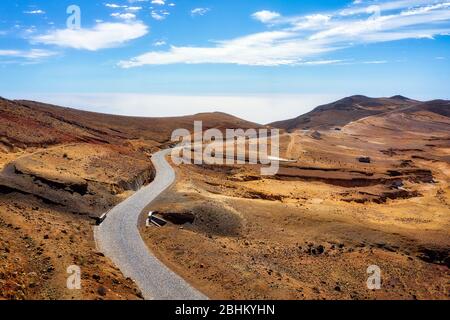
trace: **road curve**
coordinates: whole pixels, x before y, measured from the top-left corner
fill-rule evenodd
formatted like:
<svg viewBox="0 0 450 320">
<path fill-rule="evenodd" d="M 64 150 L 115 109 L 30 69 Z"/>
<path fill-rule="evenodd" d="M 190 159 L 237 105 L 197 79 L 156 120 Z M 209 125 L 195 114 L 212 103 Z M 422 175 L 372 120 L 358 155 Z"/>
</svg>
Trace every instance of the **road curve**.
<svg viewBox="0 0 450 320">
<path fill-rule="evenodd" d="M 111 210 L 102 224 L 94 229 L 94 236 L 99 250 L 112 260 L 125 276 L 134 280 L 141 291 L 145 299 L 154 300 L 203 300 L 208 298 L 192 287 L 183 279 L 168 268 L 152 254 L 142 239 L 138 227 L 138 220 L 142 210 L 160 194 L 173 184 L 176 174 L 164 157 L 172 151 L 168 149 L 154 154 L 152 159 L 156 172 L 156 176 L 153 182 L 140 190 Z"/>
</svg>

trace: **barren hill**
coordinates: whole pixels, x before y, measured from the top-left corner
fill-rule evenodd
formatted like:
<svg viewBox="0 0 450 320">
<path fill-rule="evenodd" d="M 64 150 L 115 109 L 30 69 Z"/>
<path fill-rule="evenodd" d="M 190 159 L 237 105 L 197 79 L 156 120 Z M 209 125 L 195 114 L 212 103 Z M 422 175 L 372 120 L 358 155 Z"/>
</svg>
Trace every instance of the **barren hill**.
<svg viewBox="0 0 450 320">
<path fill-rule="evenodd" d="M 449 101 L 437 100 L 423 103 L 399 96 L 379 99 L 355 96 L 318 108 L 307 115 L 274 126 L 293 131 L 280 135 L 280 155 L 292 161 L 281 165 L 274 177 L 260 175 L 258 166 L 244 165 L 226 166 L 188 165 L 177 167 L 177 174 L 181 177 L 171 191 L 149 206 L 149 210 L 156 211 L 171 222 L 163 228 L 143 228 L 142 233 L 148 245 L 159 258 L 211 297 L 221 299 L 448 299 L 449 288 L 448 284 L 450 260 L 450 132 Z M 382 289 L 367 290 L 367 267 L 376 264 L 382 271 Z"/>
<path fill-rule="evenodd" d="M 0 98 L 0 133 L 3 139 L 22 146 L 36 146 L 51 145 L 68 142 L 86 142 L 117 143 L 121 141 L 142 139 L 162 143 L 168 141 L 173 130 L 179 128 L 192 129 L 194 120 L 201 120 L 205 129 L 220 127 L 233 128 L 251 128 L 260 127 L 258 125 L 221 112 L 207 113 L 178 117 L 154 118 L 118 116 L 84 111 L 31 101 L 12 101 Z M 4 140 L 4 144 L 9 143 Z"/>
<path fill-rule="evenodd" d="M 406 107 L 410 107 L 421 103 L 420 102 L 401 96 L 395 96 L 388 98 L 372 98 L 360 95 L 347 97 L 332 103 L 320 106 L 310 112 L 293 119 L 275 122 L 270 124 L 271 126 L 291 131 L 298 129 L 329 129 L 335 127 L 341 127 L 351 122 L 368 116 L 375 115 L 395 110 L 400 110 Z"/>
<path fill-rule="evenodd" d="M 216 298 L 359 299 L 448 298 L 450 171 L 450 133 L 449 101 L 440 100 L 421 102 L 398 96 L 387 98 L 371 98 L 354 96 L 317 108 L 303 117 L 271 124 L 292 132 L 281 135 L 281 155 L 294 161 L 281 164 L 279 172 L 273 177 L 260 177 L 258 165 L 213 166 L 203 165 L 183 165 L 176 168 L 179 179 L 171 190 L 147 209 L 159 211 L 170 222 L 163 228 L 143 230 L 144 239 L 161 260 L 205 292 Z M 107 258 L 97 252 L 93 238 L 91 217 L 96 217 L 153 179 L 154 171 L 149 159 L 151 154 L 169 144 L 172 130 L 179 128 L 192 129 L 194 120 L 203 120 L 203 128 L 256 128 L 260 126 L 223 113 L 206 113 L 183 117 L 163 118 L 126 117 L 82 111 L 34 102 L 0 100 L 0 299 L 133 299 L 141 297 L 133 282 L 122 275 Z M 383 290 L 370 291 L 366 290 L 366 267 L 373 263 L 383 269 Z M 73 264 L 81 266 L 83 274 L 82 291 L 67 290 L 66 285 L 66 267 Z"/>
<path fill-rule="evenodd" d="M 204 130 L 211 128 L 256 128 L 261 126 L 224 113 L 204 113 L 181 117 L 159 118 L 129 117 L 88 112 L 30 101 L 12 101 L 0 98 L 0 164 L 3 168 L 0 184 L 12 190 L 18 190 L 69 207 L 72 211 L 84 213 L 94 216 L 102 213 L 119 200 L 124 192 L 135 190 L 152 179 L 154 174 L 149 157 L 151 153 L 169 144 L 172 131 L 178 128 L 192 129 L 195 120 L 202 120 Z"/>
<path fill-rule="evenodd" d="M 141 296 L 134 283 L 122 276 L 109 260 L 97 252 L 93 238 L 91 217 L 98 216 L 142 186 L 153 179 L 154 173 L 150 158 L 153 152 L 169 144 L 172 131 L 178 128 L 192 129 L 194 120 L 203 120 L 203 129 L 214 128 L 247 128 L 260 126 L 223 113 L 206 113 L 182 117 L 162 118 L 146 118 L 109 115 L 83 111 L 30 101 L 13 101 L 0 98 L 0 249 L 2 261 L 0 265 L 0 299 L 137 299 Z M 83 274 L 82 290 L 67 290 L 66 285 L 66 267 L 73 264 L 81 266 Z"/>
</svg>

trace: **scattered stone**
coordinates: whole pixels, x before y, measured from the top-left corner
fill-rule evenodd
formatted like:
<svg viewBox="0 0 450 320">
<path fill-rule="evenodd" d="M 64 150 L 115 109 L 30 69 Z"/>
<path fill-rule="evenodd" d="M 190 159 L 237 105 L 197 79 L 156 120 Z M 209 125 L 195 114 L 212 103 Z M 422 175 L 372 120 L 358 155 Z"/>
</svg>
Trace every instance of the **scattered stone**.
<svg viewBox="0 0 450 320">
<path fill-rule="evenodd" d="M 390 187 L 394 189 L 398 189 L 404 186 L 403 182 L 400 180 L 397 180 L 393 181 Z"/>
<path fill-rule="evenodd" d="M 314 131 L 311 135 L 312 138 L 318 140 L 320 140 L 322 135 L 321 134 L 320 132 L 316 131 Z"/>
<path fill-rule="evenodd" d="M 358 160 L 359 162 L 364 163 L 371 163 L 371 158 L 369 157 L 359 157 Z"/>
<path fill-rule="evenodd" d="M 105 287 L 101 286 L 99 286 L 97 290 L 97 293 L 101 296 L 106 296 L 107 292 L 107 289 Z"/>
<path fill-rule="evenodd" d="M 136 289 L 134 290 L 137 297 L 141 299 L 144 299 L 144 297 L 142 293 L 139 289 Z"/>
</svg>

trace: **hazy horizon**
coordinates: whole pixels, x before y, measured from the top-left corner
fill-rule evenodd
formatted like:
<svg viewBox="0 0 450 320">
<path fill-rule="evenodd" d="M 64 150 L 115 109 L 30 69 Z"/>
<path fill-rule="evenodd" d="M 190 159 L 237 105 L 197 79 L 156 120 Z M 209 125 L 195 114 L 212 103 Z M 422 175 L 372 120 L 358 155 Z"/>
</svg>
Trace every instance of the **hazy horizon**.
<svg viewBox="0 0 450 320">
<path fill-rule="evenodd" d="M 37 0 L 31 3 L 17 0 L 1 2 L 0 9 L 9 14 L 0 19 L 0 65 L 3 81 L 0 95 L 10 98 L 29 99 L 105 113 L 140 116 L 173 116 L 215 111 L 226 112 L 261 124 L 296 117 L 318 106 L 347 96 L 359 94 L 375 97 L 386 97 L 399 94 L 420 100 L 449 99 L 450 65 L 450 4 L 442 0 L 421 0 L 401 1 L 385 0 L 311 1 L 229 1 L 207 0 L 201 2 L 156 0 L 122 0 L 103 2 L 80 0 L 75 3 L 67 0 L 52 2 Z"/>
<path fill-rule="evenodd" d="M 13 100 L 29 100 L 82 110 L 124 116 L 149 117 L 169 117 L 184 116 L 207 112 L 223 112 L 250 121 L 260 124 L 264 124 L 294 118 L 304 114 L 321 105 L 331 103 L 351 95 L 342 96 L 338 95 L 268 95 L 226 96 L 210 95 L 206 96 L 162 95 L 119 93 L 113 94 L 106 93 L 86 94 L 63 94 L 52 94 L 6 95 L 1 97 Z M 411 99 L 422 101 L 441 99 L 449 99 L 440 97 L 421 98 L 406 96 Z M 367 96 L 374 98 L 380 98 L 383 96 Z M 393 94 L 385 97 L 390 97 L 398 94 Z M 258 107 L 258 112 L 253 111 Z M 186 104 L 190 105 L 186 109 Z"/>
</svg>

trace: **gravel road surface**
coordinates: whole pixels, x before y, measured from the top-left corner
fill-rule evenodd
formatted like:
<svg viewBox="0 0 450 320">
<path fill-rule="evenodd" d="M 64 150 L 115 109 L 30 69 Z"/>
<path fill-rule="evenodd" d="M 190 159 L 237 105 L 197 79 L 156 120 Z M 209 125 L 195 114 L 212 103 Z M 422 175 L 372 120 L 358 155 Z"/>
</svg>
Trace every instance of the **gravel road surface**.
<svg viewBox="0 0 450 320">
<path fill-rule="evenodd" d="M 208 298 L 192 287 L 183 279 L 168 268 L 153 255 L 142 240 L 138 227 L 138 221 L 141 211 L 160 194 L 173 184 L 176 174 L 164 157 L 172 151 L 168 149 L 154 154 L 152 160 L 157 173 L 154 181 L 112 209 L 102 224 L 94 229 L 94 235 L 99 250 L 112 260 L 125 276 L 134 280 L 142 292 L 145 299 L 164 300 L 201 300 Z"/>
</svg>

